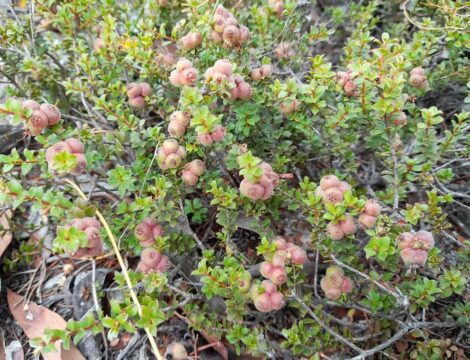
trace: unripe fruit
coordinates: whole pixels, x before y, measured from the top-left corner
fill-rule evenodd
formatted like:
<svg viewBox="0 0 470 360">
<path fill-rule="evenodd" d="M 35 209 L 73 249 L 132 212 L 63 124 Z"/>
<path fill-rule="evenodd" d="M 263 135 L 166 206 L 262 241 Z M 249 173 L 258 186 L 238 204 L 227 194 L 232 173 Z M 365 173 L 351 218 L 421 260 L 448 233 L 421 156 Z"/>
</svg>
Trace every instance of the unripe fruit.
<svg viewBox="0 0 470 360">
<path fill-rule="evenodd" d="M 178 150 L 179 146 L 178 142 L 176 140 L 172 139 L 167 139 L 163 142 L 162 147 L 162 148 L 167 155 L 174 153 Z"/>
<path fill-rule="evenodd" d="M 369 215 L 376 217 L 380 214 L 381 210 L 381 206 L 376 202 L 372 200 L 367 200 L 364 207 L 364 214 Z"/>
<path fill-rule="evenodd" d="M 34 100 L 26 100 L 22 102 L 22 108 L 28 108 L 32 110 L 40 110 L 40 105 Z"/>
<path fill-rule="evenodd" d="M 416 232 L 414 236 L 414 242 L 418 242 L 420 247 L 420 248 L 428 250 L 432 248 L 434 245 L 434 239 L 432 235 L 433 234 L 429 232 L 424 230 L 419 230 L 421 231 Z"/>
<path fill-rule="evenodd" d="M 192 62 L 185 58 L 181 58 L 176 64 L 176 71 L 180 73 L 184 70 L 192 67 Z"/>
<path fill-rule="evenodd" d="M 188 115 L 181 111 L 174 111 L 170 116 L 170 121 L 174 121 L 180 124 L 181 126 L 188 127 L 190 123 L 190 118 Z"/>
<path fill-rule="evenodd" d="M 85 150 L 85 148 L 83 144 L 78 140 L 74 138 L 70 138 L 66 140 L 65 141 L 68 145 L 70 149 L 70 152 L 74 154 L 82 153 L 83 154 Z"/>
<path fill-rule="evenodd" d="M 324 193 L 323 194 L 322 199 L 325 204 L 332 203 L 334 204 L 339 203 L 343 201 L 343 195 L 342 191 L 337 188 L 329 188 L 322 192 Z"/>
<path fill-rule="evenodd" d="M 223 126 L 219 125 L 217 126 L 216 126 L 211 134 L 210 134 L 214 142 L 219 142 L 223 140 L 225 136 L 226 132 L 226 130 Z"/>
<path fill-rule="evenodd" d="M 344 220 L 340 221 L 339 225 L 341 229 L 345 235 L 350 235 L 355 233 L 356 231 L 356 226 L 354 220 L 351 216 L 347 215 Z"/>
<path fill-rule="evenodd" d="M 344 236 L 345 235 L 339 224 L 335 224 L 331 222 L 327 225 L 327 231 L 331 239 L 336 240 L 341 240 Z"/>
<path fill-rule="evenodd" d="M 376 223 L 377 218 L 374 216 L 365 214 L 361 214 L 358 219 L 359 224 L 363 227 L 369 229 L 374 227 Z"/>
<path fill-rule="evenodd" d="M 260 71 L 263 78 L 270 77 L 272 76 L 272 65 L 268 64 L 267 64 L 260 66 Z"/>
<path fill-rule="evenodd" d="M 400 254 L 403 261 L 405 265 L 410 266 L 420 266 L 424 265 L 427 259 L 428 255 L 427 251 L 425 250 L 409 248 L 404 248 L 406 249 L 401 250 Z"/>
<path fill-rule="evenodd" d="M 260 69 L 253 69 L 250 74 L 251 79 L 255 81 L 258 81 L 262 79 L 263 77 L 261 73 Z"/>
<path fill-rule="evenodd" d="M 51 104 L 42 104 L 41 106 L 40 104 L 40 109 L 46 116 L 48 121 L 48 125 L 51 126 L 56 124 L 60 121 L 61 117 L 61 114 L 59 109 L 55 105 Z"/>
<path fill-rule="evenodd" d="M 320 187 L 322 190 L 326 190 L 333 187 L 338 187 L 340 184 L 340 180 L 334 175 L 327 175 L 323 177 L 322 177 L 320 181 Z"/>
<path fill-rule="evenodd" d="M 188 164 L 188 169 L 197 176 L 201 176 L 204 174 L 205 170 L 205 166 L 203 162 L 201 160 L 197 159 L 195 160 L 194 160 Z"/>
<path fill-rule="evenodd" d="M 74 154 L 76 158 L 77 164 L 74 169 L 71 170 L 71 174 L 74 175 L 78 175 L 86 171 L 87 167 L 87 161 L 86 157 L 82 154 L 78 153 L 79 154 Z"/>
<path fill-rule="evenodd" d="M 186 131 L 186 127 L 182 125 L 179 122 L 172 120 L 169 122 L 168 129 L 168 133 L 173 137 L 178 138 L 182 137 L 185 133 Z"/>
<path fill-rule="evenodd" d="M 221 60 L 217 60 L 214 65 L 214 71 L 219 72 L 224 74 L 228 77 L 232 75 L 233 73 L 233 66 L 228 60 L 224 59 L 219 59 Z"/>
<path fill-rule="evenodd" d="M 182 161 L 181 157 L 177 154 L 171 154 L 169 155 L 168 155 L 165 161 L 165 166 L 168 168 L 176 168 L 180 166 L 182 162 Z"/>
<path fill-rule="evenodd" d="M 129 100 L 128 101 L 130 106 L 137 108 L 141 108 L 145 107 L 146 103 L 145 104 L 145 99 L 141 96 L 136 96 L 138 97 L 129 98 Z"/>
<path fill-rule="evenodd" d="M 142 89 L 141 84 L 133 83 L 131 83 L 127 85 L 127 95 L 129 98 L 133 98 L 139 96 L 141 96 L 142 92 Z"/>
<path fill-rule="evenodd" d="M 141 260 L 146 264 L 152 268 L 156 267 L 160 261 L 162 257 L 162 256 L 156 249 L 152 248 L 147 248 L 142 251 L 141 256 Z"/>
<path fill-rule="evenodd" d="M 152 94 L 152 90 L 151 86 L 147 83 L 142 83 L 140 84 L 141 88 L 141 96 L 144 97 L 150 96 Z"/>
<path fill-rule="evenodd" d="M 414 237 L 414 235 L 408 232 L 404 232 L 398 236 L 397 241 L 398 247 L 401 249 L 405 249 L 411 247 Z"/>
<path fill-rule="evenodd" d="M 271 300 L 269 295 L 265 292 L 257 296 L 253 299 L 254 305 L 258 311 L 263 312 L 268 312 L 272 310 Z"/>
<path fill-rule="evenodd" d="M 189 170 L 184 170 L 181 177 L 184 183 L 188 186 L 194 186 L 197 184 L 198 180 L 198 176 Z"/>
<path fill-rule="evenodd" d="M 41 110 L 34 110 L 32 114 L 28 120 L 28 125 L 29 125 L 34 128 L 41 129 L 41 130 L 48 126 L 49 123 L 47 115 Z"/>
<path fill-rule="evenodd" d="M 242 293 L 245 293 L 249 291 L 251 284 L 252 277 L 251 276 L 250 272 L 246 271 L 245 270 L 238 280 L 238 285 Z"/>
<path fill-rule="evenodd" d="M 208 146 L 212 145 L 214 141 L 213 140 L 211 134 L 207 133 L 203 133 L 198 135 L 197 134 L 197 139 L 200 144 L 204 146 Z"/>
<path fill-rule="evenodd" d="M 184 70 L 180 73 L 180 80 L 181 84 L 190 86 L 194 85 L 197 79 L 198 72 L 195 68 L 191 67 Z"/>
<path fill-rule="evenodd" d="M 135 229 L 134 232 L 135 237 L 140 241 L 144 241 L 152 237 L 152 227 L 148 224 L 144 222 L 138 224 Z"/>
<path fill-rule="evenodd" d="M 271 273 L 269 279 L 275 284 L 279 286 L 287 282 L 287 275 L 285 269 L 282 267 L 274 267 L 274 268 Z"/>
<path fill-rule="evenodd" d="M 177 86 L 181 86 L 182 84 L 180 80 L 180 74 L 177 70 L 173 70 L 170 74 L 169 80 L 173 85 Z"/>
<path fill-rule="evenodd" d="M 246 196 L 253 200 L 260 200 L 264 193 L 264 189 L 261 185 L 256 183 L 254 184 L 245 179 L 243 179 L 240 184 L 240 192 L 241 194 Z"/>
<path fill-rule="evenodd" d="M 246 82 L 242 82 L 237 86 L 238 92 L 238 98 L 244 100 L 250 98 L 252 95 L 252 90 L 251 86 L 247 83 Z"/>
</svg>

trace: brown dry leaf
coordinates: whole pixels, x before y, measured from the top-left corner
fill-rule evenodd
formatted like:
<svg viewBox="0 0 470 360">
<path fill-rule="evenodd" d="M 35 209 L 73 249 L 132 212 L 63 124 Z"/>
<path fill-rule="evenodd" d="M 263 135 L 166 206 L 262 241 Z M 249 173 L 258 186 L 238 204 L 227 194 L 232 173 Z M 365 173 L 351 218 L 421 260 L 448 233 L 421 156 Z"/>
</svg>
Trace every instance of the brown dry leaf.
<svg viewBox="0 0 470 360">
<path fill-rule="evenodd" d="M 12 235 L 10 231 L 9 219 L 13 216 L 11 210 L 6 210 L 0 217 L 0 258 L 12 239 Z"/>
<path fill-rule="evenodd" d="M 211 334 L 204 331 L 200 331 L 200 332 L 208 343 L 210 344 L 214 344 L 213 348 L 224 360 L 228 360 L 228 351 L 224 344 L 218 340 L 216 336 Z"/>
<path fill-rule="evenodd" d="M 7 299 L 11 313 L 20 326 L 28 337 L 30 339 L 39 337 L 43 337 L 44 333 L 46 329 L 66 329 L 66 321 L 58 314 L 46 308 L 31 302 L 25 307 L 23 301 L 23 297 L 7 288 Z M 70 349 L 66 350 L 62 348 L 58 349 L 59 344 L 56 344 L 57 352 L 44 354 L 43 356 L 45 360 L 86 360 L 81 354 L 75 346 L 71 344 Z"/>
</svg>

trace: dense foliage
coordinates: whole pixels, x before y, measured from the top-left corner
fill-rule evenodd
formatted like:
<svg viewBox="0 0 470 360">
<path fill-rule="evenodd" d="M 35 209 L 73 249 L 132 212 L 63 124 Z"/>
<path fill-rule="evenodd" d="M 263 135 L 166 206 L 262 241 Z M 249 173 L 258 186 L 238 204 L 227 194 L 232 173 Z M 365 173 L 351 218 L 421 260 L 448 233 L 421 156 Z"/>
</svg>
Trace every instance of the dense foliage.
<svg viewBox="0 0 470 360">
<path fill-rule="evenodd" d="M 147 352 L 160 359 L 166 351 L 179 359 L 207 344 L 225 358 L 247 353 L 263 358 L 328 359 L 403 358 L 424 359 L 463 358 L 470 347 L 469 234 L 469 101 L 470 47 L 469 4 L 461 0 L 397 1 L 255 0 L 251 1 L 177 0 L 36 0 L 3 7 L 0 31 L 0 77 L 4 84 L 0 109 L 2 122 L 23 127 L 26 134 L 11 151 L 1 155 L 0 202 L 5 236 L 10 231 L 14 239 L 2 257 L 2 284 L 38 303 L 45 300 L 44 294 L 61 294 L 69 282 L 50 280 L 59 275 L 70 280 L 85 271 L 93 274 L 88 286 L 92 305 L 79 316 L 67 309 L 71 299 L 62 295 L 53 307 L 68 320 L 66 329 L 50 329 L 30 343 L 38 351 L 54 351 L 57 339 L 67 348 L 72 340 L 87 357 L 84 339 L 94 333 L 102 358 L 130 350 L 129 335 L 140 332 L 151 342 Z M 171 324 L 178 320 L 191 329 L 189 339 L 178 337 Z"/>
</svg>

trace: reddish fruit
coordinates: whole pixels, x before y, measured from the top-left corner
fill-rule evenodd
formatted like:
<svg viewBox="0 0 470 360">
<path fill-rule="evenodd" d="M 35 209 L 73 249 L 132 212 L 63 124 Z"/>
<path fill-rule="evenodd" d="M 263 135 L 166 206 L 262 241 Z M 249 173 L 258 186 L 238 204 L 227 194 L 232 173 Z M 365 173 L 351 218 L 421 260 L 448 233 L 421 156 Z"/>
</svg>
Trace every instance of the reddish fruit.
<svg viewBox="0 0 470 360">
<path fill-rule="evenodd" d="M 231 100 L 235 100 L 238 99 L 239 93 L 238 88 L 236 87 L 232 87 L 234 88 L 230 89 L 230 98 Z"/>
<path fill-rule="evenodd" d="M 282 237 L 281 236 L 277 236 L 273 241 L 275 244 L 277 249 L 280 250 L 286 250 L 287 248 L 287 244 L 286 240 Z"/>
<path fill-rule="evenodd" d="M 329 288 L 326 290 L 324 290 L 326 298 L 332 301 L 336 301 L 340 299 L 341 295 L 341 290 L 338 288 Z"/>
<path fill-rule="evenodd" d="M 47 115 L 41 110 L 33 110 L 32 114 L 28 120 L 28 125 L 35 128 L 39 129 L 43 129 L 49 125 L 49 123 Z"/>
<path fill-rule="evenodd" d="M 100 224 L 98 220 L 97 220 L 93 217 L 87 217 L 79 219 L 76 220 L 81 220 L 82 224 L 83 227 L 86 228 L 91 227 L 99 229 L 100 228 Z"/>
<path fill-rule="evenodd" d="M 188 186 L 194 186 L 197 184 L 198 180 L 198 176 L 189 170 L 185 170 L 182 172 L 182 176 L 181 176 L 184 183 Z"/>
<path fill-rule="evenodd" d="M 247 179 L 243 179 L 240 184 L 240 192 L 241 194 L 246 196 L 253 200 L 257 200 L 261 199 L 264 193 L 264 187 L 257 183 L 250 183 Z"/>
<path fill-rule="evenodd" d="M 173 85 L 177 86 L 181 86 L 182 84 L 180 80 L 180 74 L 177 70 L 173 70 L 170 74 L 169 80 Z"/>
<path fill-rule="evenodd" d="M 87 169 L 87 161 L 86 157 L 82 154 L 78 153 L 79 154 L 74 154 L 77 162 L 77 164 L 74 169 L 71 170 L 71 174 L 74 175 L 78 175 L 86 171 Z"/>
<path fill-rule="evenodd" d="M 151 227 L 148 223 L 142 222 L 141 223 L 137 225 L 134 231 L 134 234 L 136 238 L 140 241 L 144 241 L 152 237 L 152 225 Z"/>
<path fill-rule="evenodd" d="M 281 292 L 277 291 L 276 291 L 270 294 L 270 296 L 271 306 L 272 310 L 279 310 L 285 305 L 284 296 Z"/>
<path fill-rule="evenodd" d="M 411 247 L 412 243 L 413 243 L 414 235 L 408 232 L 405 232 L 398 236 L 397 241 L 398 247 L 401 249 L 405 249 Z"/>
<path fill-rule="evenodd" d="M 180 124 L 181 126 L 188 127 L 190 123 L 190 116 L 185 113 L 181 111 L 174 111 L 170 116 L 170 122 L 173 121 L 174 121 Z"/>
<path fill-rule="evenodd" d="M 320 181 L 320 187 L 322 190 L 326 190 L 333 187 L 338 187 L 340 184 L 340 180 L 334 175 L 327 175 L 323 177 L 322 177 Z"/>
<path fill-rule="evenodd" d="M 74 138 L 70 138 L 66 140 L 65 141 L 68 145 L 70 149 L 70 152 L 74 154 L 82 153 L 83 154 L 85 150 L 85 148 L 83 144 L 78 140 Z"/>
<path fill-rule="evenodd" d="M 129 84 L 128 84 L 126 89 L 127 91 L 127 95 L 129 98 L 133 98 L 139 96 L 141 96 L 142 92 L 142 89 L 140 84 L 136 83 L 131 83 Z"/>
<path fill-rule="evenodd" d="M 145 274 L 149 273 L 152 269 L 152 268 L 143 262 L 141 260 L 138 265 L 136 269 L 139 272 L 141 272 Z"/>
<path fill-rule="evenodd" d="M 240 26 L 239 29 L 239 35 L 240 33 L 239 39 L 239 43 L 242 44 L 246 42 L 250 38 L 250 34 L 249 29 L 245 26 Z"/>
<path fill-rule="evenodd" d="M 185 148 L 181 146 L 179 146 L 176 152 L 177 155 L 181 157 L 181 159 L 185 159 L 187 155 Z"/>
<path fill-rule="evenodd" d="M 416 232 L 414 236 L 414 242 L 418 242 L 420 247 L 420 248 L 428 250 L 431 249 L 434 245 L 434 239 L 432 233 L 429 232 L 424 230 L 419 230 L 421 231 Z"/>
<path fill-rule="evenodd" d="M 270 198 L 273 195 L 274 191 L 274 186 L 272 185 L 268 185 L 270 186 L 264 187 L 264 191 L 263 194 L 261 198 L 262 200 L 266 200 Z"/>
<path fill-rule="evenodd" d="M 407 117 L 406 113 L 402 112 L 400 112 L 394 117 L 393 124 L 398 126 L 401 125 L 406 125 L 407 121 Z"/>
<path fill-rule="evenodd" d="M 152 94 L 152 90 L 151 86 L 147 83 L 142 83 L 140 84 L 141 88 L 141 96 L 143 97 L 147 97 L 151 95 Z"/>
<path fill-rule="evenodd" d="M 181 58 L 176 64 L 176 71 L 180 73 L 184 70 L 187 69 L 192 68 L 192 62 L 185 58 Z"/>
<path fill-rule="evenodd" d="M 48 121 L 48 125 L 51 126 L 56 124 L 60 121 L 61 117 L 61 113 L 57 106 L 56 106 L 52 104 L 42 104 L 41 106 L 40 104 L 40 109 L 47 117 Z"/>
<path fill-rule="evenodd" d="M 209 35 L 209 39 L 213 41 L 214 43 L 219 44 L 223 41 L 222 35 L 220 34 L 216 31 L 211 31 Z"/>
<path fill-rule="evenodd" d="M 214 142 L 219 142 L 223 140 L 225 136 L 226 132 L 226 130 L 223 126 L 219 125 L 217 126 L 216 126 L 211 134 L 210 134 Z"/>
<path fill-rule="evenodd" d="M 345 219 L 344 219 L 340 221 L 339 225 L 341 229 L 345 235 L 350 235 L 355 233 L 356 231 L 356 226 L 354 220 L 351 216 L 347 215 L 346 214 Z"/>
<path fill-rule="evenodd" d="M 240 39 L 240 30 L 238 26 L 234 25 L 226 25 L 222 34 L 223 41 L 228 45 L 230 46 L 234 46 L 238 44 Z"/>
<path fill-rule="evenodd" d="M 343 201 L 343 195 L 342 191 L 337 188 L 329 188 L 325 190 L 324 189 L 322 199 L 325 204 L 332 203 L 334 204 L 339 203 Z"/>
<path fill-rule="evenodd" d="M 266 292 L 257 296 L 253 299 L 254 305 L 258 311 L 263 312 L 268 312 L 272 310 L 272 306 L 270 297 Z"/>
<path fill-rule="evenodd" d="M 415 67 L 417 68 L 413 68 L 410 72 L 411 75 L 419 75 L 424 76 L 425 74 L 425 73 L 424 69 L 420 67 Z"/>
<path fill-rule="evenodd" d="M 145 99 L 141 96 L 136 96 L 138 97 L 131 98 L 130 97 L 128 101 L 130 106 L 137 108 L 141 108 L 145 107 L 146 103 L 145 104 Z"/>
<path fill-rule="evenodd" d="M 202 37 L 199 33 L 193 32 L 191 32 L 186 35 L 180 39 L 180 43 L 183 49 L 186 50 L 191 50 L 198 46 L 202 43 Z"/>
<path fill-rule="evenodd" d="M 182 125 L 179 122 L 172 120 L 169 122 L 168 129 L 168 133 L 173 137 L 178 138 L 182 137 L 185 133 L 186 131 L 186 127 Z"/>
<path fill-rule="evenodd" d="M 205 166 L 203 162 L 201 160 L 197 159 L 192 161 L 188 164 L 188 169 L 197 176 L 201 176 L 204 174 L 205 170 Z"/>
<path fill-rule="evenodd" d="M 406 249 L 401 250 L 400 254 L 403 261 L 405 265 L 410 266 L 420 266 L 424 265 L 427 259 L 428 255 L 428 254 L 426 250 L 409 248 L 404 248 Z"/>
<path fill-rule="evenodd" d="M 260 66 L 260 71 L 263 78 L 271 77 L 273 72 L 272 65 L 268 64 L 267 64 Z"/>
<path fill-rule="evenodd" d="M 364 228 L 365 228 L 369 229 L 374 227 L 376 223 L 377 218 L 374 216 L 365 214 L 361 214 L 358 219 L 359 224 Z"/>
<path fill-rule="evenodd" d="M 208 146 L 212 145 L 214 141 L 213 140 L 211 134 L 207 133 L 203 133 L 198 135 L 197 134 L 197 139 L 200 144 L 204 146 Z"/>
<path fill-rule="evenodd" d="M 344 236 L 345 235 L 339 224 L 335 224 L 332 222 L 330 222 L 327 226 L 327 231 L 331 239 L 336 240 L 341 240 Z"/>
<path fill-rule="evenodd" d="M 268 279 L 269 279 L 273 269 L 273 267 L 271 263 L 267 261 L 265 261 L 261 263 L 260 268 L 260 274 L 264 277 Z"/>
<path fill-rule="evenodd" d="M 274 50 L 273 52 L 275 57 L 279 59 L 288 58 L 289 58 L 295 55 L 294 51 L 290 48 L 290 44 L 286 42 L 281 42 Z"/>
<path fill-rule="evenodd" d="M 98 228 L 94 227 L 87 227 L 84 231 L 87 237 L 88 243 L 86 247 L 89 248 L 95 248 L 101 244 L 101 237 Z"/>
<path fill-rule="evenodd" d="M 274 267 L 274 268 L 271 272 L 269 279 L 275 284 L 279 286 L 287 282 L 287 275 L 285 269 L 282 267 Z"/>
<path fill-rule="evenodd" d="M 63 151 L 71 152 L 71 150 L 68 144 L 64 141 L 61 141 L 49 147 L 46 151 L 46 159 L 49 163 L 52 162 L 55 155 Z"/>
<path fill-rule="evenodd" d="M 338 187 L 338 188 L 343 194 L 347 191 L 348 191 L 352 192 L 350 191 L 352 190 L 350 185 L 346 182 L 344 181 L 340 181 L 340 183 Z"/>
<path fill-rule="evenodd" d="M 34 110 L 38 110 L 40 109 L 40 105 L 34 100 L 26 100 L 22 102 L 22 108 L 28 108 Z"/>
<path fill-rule="evenodd" d="M 344 277 L 343 280 L 343 282 L 340 289 L 342 293 L 348 293 L 352 292 L 354 286 L 354 282 L 349 278 L 348 277 Z"/>
<path fill-rule="evenodd" d="M 180 80 L 181 84 L 190 86 L 194 85 L 197 79 L 198 72 L 195 68 L 191 67 L 184 70 L 180 73 Z"/>
<path fill-rule="evenodd" d="M 343 271 L 340 267 L 336 266 L 331 266 L 327 268 L 325 273 L 327 277 L 336 276 L 344 276 L 344 272 Z"/>
<path fill-rule="evenodd" d="M 356 94 L 357 85 L 351 79 L 344 84 L 344 90 L 346 95 L 349 96 L 355 96 Z"/>
<path fill-rule="evenodd" d="M 168 257 L 163 255 L 160 261 L 156 267 L 155 270 L 161 272 L 165 272 L 169 269 L 170 263 Z"/>
<path fill-rule="evenodd" d="M 226 18 L 222 16 L 218 15 L 216 15 L 214 19 L 214 31 L 217 33 L 222 33 L 224 30 Z"/>
<path fill-rule="evenodd" d="M 158 224 L 154 226 L 152 230 L 152 235 L 154 239 L 160 238 L 160 237 L 164 236 L 165 232 L 162 226 Z"/>
<path fill-rule="evenodd" d="M 177 141 L 173 139 L 167 139 L 163 142 L 162 147 L 162 148 L 166 155 L 169 155 L 176 152 L 179 148 L 179 145 Z"/>
<path fill-rule="evenodd" d="M 98 51 L 102 48 L 104 47 L 104 41 L 100 38 L 96 38 L 93 42 L 93 49 L 94 51 Z"/>
<path fill-rule="evenodd" d="M 238 90 L 238 98 L 244 100 L 250 98 L 252 95 L 252 90 L 251 86 L 247 83 L 245 82 L 241 82 L 243 83 L 238 84 L 237 88 Z"/>
<path fill-rule="evenodd" d="M 214 65 L 214 71 L 219 72 L 224 74 L 228 77 L 232 75 L 233 73 L 233 66 L 229 61 L 225 59 L 220 59 L 222 60 L 217 60 Z"/>
<path fill-rule="evenodd" d="M 364 214 L 369 215 L 376 217 L 380 214 L 381 210 L 381 206 L 376 202 L 372 200 L 367 200 L 364 207 Z"/>
<path fill-rule="evenodd" d="M 259 81 L 259 80 L 263 79 L 263 75 L 261 73 L 260 69 L 253 69 L 250 74 L 251 79 L 255 81 Z"/>
<path fill-rule="evenodd" d="M 299 247 L 295 246 L 290 252 L 290 255 L 292 263 L 298 265 L 303 265 L 307 260 L 307 255 L 305 251 Z"/>
<path fill-rule="evenodd" d="M 228 77 L 224 74 L 220 72 L 214 71 L 211 78 L 214 82 L 220 85 L 221 84 L 225 82 L 227 82 Z"/>
<path fill-rule="evenodd" d="M 141 260 L 146 264 L 152 268 L 156 267 L 160 261 L 162 257 L 162 256 L 156 249 L 152 248 L 147 248 L 142 251 L 141 256 Z"/>
<path fill-rule="evenodd" d="M 297 110 L 299 103 L 297 99 L 295 99 L 293 100 L 284 102 L 279 105 L 280 111 L 285 114 L 289 114 Z"/>
</svg>

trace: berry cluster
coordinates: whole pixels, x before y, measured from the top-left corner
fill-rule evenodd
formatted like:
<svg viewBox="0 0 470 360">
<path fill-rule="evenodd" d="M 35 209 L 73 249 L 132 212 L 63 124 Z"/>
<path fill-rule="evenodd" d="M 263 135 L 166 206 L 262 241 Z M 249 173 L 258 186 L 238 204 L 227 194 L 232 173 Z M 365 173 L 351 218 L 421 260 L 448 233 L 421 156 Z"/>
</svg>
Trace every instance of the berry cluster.
<svg viewBox="0 0 470 360">
<path fill-rule="evenodd" d="M 54 170 L 55 166 L 54 157 L 59 153 L 66 151 L 74 155 L 76 159 L 77 163 L 74 169 L 70 170 L 72 175 L 78 175 L 86 171 L 87 165 L 87 160 L 84 154 L 85 149 L 83 144 L 78 140 L 74 138 L 70 138 L 64 141 L 61 141 L 49 147 L 46 151 L 46 159 L 50 168 Z"/>
<path fill-rule="evenodd" d="M 74 227 L 82 231 L 86 234 L 88 242 L 86 246 L 82 248 L 80 248 L 72 254 L 69 255 L 74 258 L 82 258 L 98 256 L 102 251 L 102 240 L 100 234 L 100 224 L 95 218 L 91 217 L 85 217 L 83 218 L 78 218 L 74 219 L 70 222 L 69 227 Z"/>
<path fill-rule="evenodd" d="M 334 204 L 342 202 L 344 198 L 344 193 L 351 190 L 350 186 L 346 181 L 341 181 L 334 175 L 326 175 L 320 180 L 320 184 L 316 191 L 316 195 L 321 196 L 324 204 L 328 204 L 330 203 Z"/>
<path fill-rule="evenodd" d="M 250 98 L 252 95 L 252 89 L 250 85 L 246 82 L 244 80 L 242 76 L 234 76 L 233 71 L 233 65 L 229 61 L 225 59 L 221 59 L 216 61 L 213 67 L 208 68 L 205 73 L 205 81 L 208 83 L 213 83 L 218 86 L 223 85 L 227 86 L 229 90 L 230 94 L 230 99 L 233 100 L 239 99 L 244 100 Z"/>
<path fill-rule="evenodd" d="M 352 70 L 348 70 L 345 72 L 337 72 L 336 77 L 338 83 L 343 89 L 346 95 L 350 97 L 357 96 L 358 96 L 358 91 L 357 86 L 352 77 Z"/>
<path fill-rule="evenodd" d="M 357 229 L 353 217 L 349 215 L 345 215 L 343 219 L 338 222 L 336 221 L 331 221 L 327 226 L 327 230 L 330 237 L 334 240 L 341 240 L 346 236 L 351 235 L 355 233 Z"/>
<path fill-rule="evenodd" d="M 186 133 L 187 129 L 190 124 L 190 117 L 189 113 L 180 111 L 174 111 L 170 116 L 170 120 L 168 126 L 168 132 L 172 137 L 176 138 L 180 138 Z"/>
<path fill-rule="evenodd" d="M 360 215 L 358 220 L 361 226 L 365 228 L 372 228 L 375 226 L 377 218 L 379 215 L 381 211 L 381 206 L 375 201 L 371 200 L 367 200 L 364 207 L 363 213 Z"/>
<path fill-rule="evenodd" d="M 272 195 L 275 187 L 279 184 L 279 175 L 273 171 L 272 167 L 267 163 L 263 162 L 258 166 L 262 169 L 262 174 L 256 182 L 250 182 L 246 177 L 241 181 L 239 190 L 241 194 L 253 200 L 265 200 L 269 199 Z"/>
<path fill-rule="evenodd" d="M 294 50 L 293 50 L 288 42 L 280 42 L 273 51 L 274 56 L 278 59 L 288 59 L 294 56 L 295 54 Z"/>
<path fill-rule="evenodd" d="M 287 243 L 285 239 L 281 237 L 277 237 L 274 242 L 277 249 L 271 261 L 265 261 L 261 264 L 260 269 L 261 275 L 276 285 L 281 285 L 287 282 L 287 275 L 285 267 L 286 263 L 289 263 L 297 265 L 303 265 L 307 259 L 307 255 L 305 251 L 298 246 L 291 243 Z"/>
<path fill-rule="evenodd" d="M 46 103 L 40 105 L 36 101 L 32 100 L 26 100 L 22 102 L 22 109 L 32 109 L 32 114 L 28 119 L 26 125 L 28 130 L 31 135 L 36 136 L 40 134 L 44 128 L 55 125 L 59 122 L 61 118 L 61 114 L 59 109 L 55 105 Z"/>
<path fill-rule="evenodd" d="M 192 50 L 202 44 L 202 37 L 200 33 L 196 32 L 190 32 L 181 38 L 180 37 L 179 43 L 182 49 L 186 51 Z"/>
<path fill-rule="evenodd" d="M 182 163 L 182 162 L 186 157 L 186 152 L 184 147 L 180 146 L 176 140 L 172 139 L 166 139 L 161 146 L 158 151 L 157 157 L 157 161 L 159 166 L 162 170 L 170 169 L 179 167 Z"/>
<path fill-rule="evenodd" d="M 169 259 L 167 256 L 163 255 L 155 249 L 150 246 L 142 251 L 141 256 L 140 262 L 137 266 L 137 270 L 145 274 L 154 271 L 160 272 L 164 272 L 168 270 L 169 266 Z"/>
<path fill-rule="evenodd" d="M 257 310 L 261 312 L 268 312 L 278 310 L 282 308 L 285 305 L 284 296 L 280 291 L 277 291 L 277 286 L 268 280 L 261 281 L 261 285 L 256 284 L 251 287 L 250 292 L 251 297 Z"/>
<path fill-rule="evenodd" d="M 215 14 L 213 29 L 210 35 L 210 39 L 215 43 L 219 43 L 223 42 L 228 48 L 238 47 L 245 43 L 250 37 L 250 33 L 247 27 L 240 25 L 231 12 L 226 9 L 222 6 L 218 5 Z"/>
<path fill-rule="evenodd" d="M 340 267 L 332 266 L 326 270 L 326 275 L 320 280 L 320 285 L 325 294 L 326 298 L 332 301 L 336 301 L 340 298 L 342 293 L 349 293 L 353 291 L 354 283 L 349 277 L 345 276 L 343 271 Z"/>
<path fill-rule="evenodd" d="M 129 104 L 130 105 L 137 108 L 143 108 L 145 105 L 145 97 L 151 96 L 152 92 L 151 86 L 147 83 L 130 83 L 127 87 L 127 93 Z"/>
<path fill-rule="evenodd" d="M 178 86 L 182 86 L 186 85 L 189 86 L 193 86 L 197 79 L 198 74 L 198 70 L 193 67 L 192 62 L 185 58 L 181 58 L 183 59 L 178 60 L 176 64 L 176 68 L 170 74 L 169 80 L 173 85 Z"/>
<path fill-rule="evenodd" d="M 428 256 L 428 252 L 434 245 L 434 240 L 433 235 L 429 232 L 424 230 L 420 230 L 414 234 L 407 232 L 401 234 L 398 238 L 398 245 L 401 251 L 400 252 L 401 257 L 405 265 L 413 267 L 418 267 L 424 265 L 427 260 Z"/>
<path fill-rule="evenodd" d="M 205 166 L 204 164 L 201 160 L 197 159 L 186 164 L 185 168 L 182 172 L 181 176 L 184 183 L 189 186 L 195 186 L 198 181 L 199 177 L 203 175 L 205 171 Z"/>
<path fill-rule="evenodd" d="M 153 245 L 155 240 L 156 239 L 163 236 L 165 232 L 162 226 L 156 222 L 156 220 L 152 218 L 146 218 L 140 223 L 135 227 L 134 232 L 135 237 L 139 240 L 141 247 L 149 247 Z"/>
<path fill-rule="evenodd" d="M 250 74 L 252 80 L 257 81 L 263 80 L 263 79 L 271 77 L 273 72 L 272 65 L 268 64 L 265 64 L 258 68 L 253 69 Z"/>
<path fill-rule="evenodd" d="M 279 18 L 281 17 L 284 10 L 284 4 L 283 0 L 268 0 L 269 5 L 270 5 L 276 14 Z"/>
<path fill-rule="evenodd" d="M 211 145 L 215 142 L 219 142 L 223 140 L 225 136 L 226 132 L 226 128 L 221 125 L 216 125 L 212 131 L 207 133 L 201 133 L 197 135 L 197 140 L 201 145 L 205 146 L 209 146 Z"/>
<path fill-rule="evenodd" d="M 409 83 L 414 87 L 420 89 L 425 89 L 429 86 L 425 73 L 424 69 L 420 67 L 415 67 L 417 68 L 412 69 L 410 73 Z"/>
</svg>

